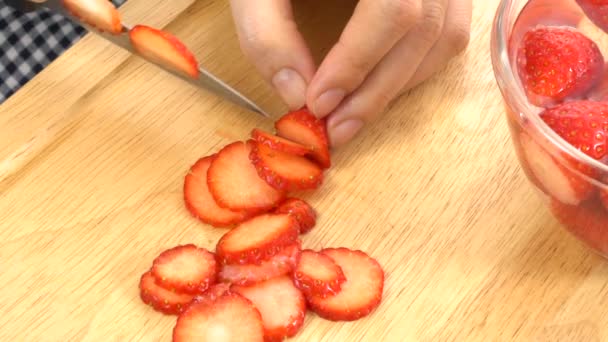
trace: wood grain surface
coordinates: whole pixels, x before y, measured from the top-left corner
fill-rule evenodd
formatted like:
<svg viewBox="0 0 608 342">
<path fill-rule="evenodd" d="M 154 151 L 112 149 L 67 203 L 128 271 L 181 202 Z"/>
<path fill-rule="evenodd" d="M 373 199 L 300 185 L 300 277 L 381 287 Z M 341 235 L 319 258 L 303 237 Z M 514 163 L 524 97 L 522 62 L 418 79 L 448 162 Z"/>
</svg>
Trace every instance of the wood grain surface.
<svg viewBox="0 0 608 342">
<path fill-rule="evenodd" d="M 319 213 L 318 227 L 302 241 L 310 248 L 341 246 L 364 250 L 378 259 L 387 272 L 384 303 L 369 317 L 353 323 L 330 323 L 309 313 L 303 328 L 294 341 L 608 341 L 608 264 L 561 229 L 520 172 L 510 140 L 499 92 L 493 78 L 489 50 L 490 27 L 498 1 L 475 0 L 472 45 L 445 70 L 401 98 L 373 125 L 368 127 L 353 143 L 333 153 L 334 167 L 328 172 L 323 188 L 306 197 Z M 182 201 L 183 178 L 191 163 L 232 141 L 246 138 L 253 127 L 271 129 L 272 121 L 243 110 L 191 86 L 89 34 L 0 107 L 0 341 L 169 341 L 176 318 L 159 315 L 140 302 L 137 285 L 140 276 L 162 250 L 183 243 L 194 243 L 211 249 L 224 231 L 201 224 L 187 214 Z M 121 10 L 126 21 L 162 27 L 182 38 L 200 57 L 201 63 L 278 116 L 286 109 L 240 53 L 226 0 L 130 0 Z M 345 7 L 343 1 L 298 1 L 296 13 L 319 61 L 338 34 L 352 7 Z"/>
</svg>

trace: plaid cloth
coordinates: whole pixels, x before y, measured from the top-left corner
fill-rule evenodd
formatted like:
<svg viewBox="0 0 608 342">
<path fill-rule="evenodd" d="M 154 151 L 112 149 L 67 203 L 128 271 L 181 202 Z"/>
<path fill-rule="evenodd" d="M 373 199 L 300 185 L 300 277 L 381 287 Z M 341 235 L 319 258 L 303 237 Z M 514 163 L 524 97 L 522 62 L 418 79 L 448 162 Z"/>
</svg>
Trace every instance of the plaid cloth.
<svg viewBox="0 0 608 342">
<path fill-rule="evenodd" d="M 1 104 L 67 49 L 76 42 L 86 33 L 85 29 L 59 14 L 44 10 L 26 13 L 21 13 L 10 7 L 2 0 L 0 0 L 0 104 Z M 117 6 L 121 5 L 127 0 L 111 0 Z"/>
</svg>

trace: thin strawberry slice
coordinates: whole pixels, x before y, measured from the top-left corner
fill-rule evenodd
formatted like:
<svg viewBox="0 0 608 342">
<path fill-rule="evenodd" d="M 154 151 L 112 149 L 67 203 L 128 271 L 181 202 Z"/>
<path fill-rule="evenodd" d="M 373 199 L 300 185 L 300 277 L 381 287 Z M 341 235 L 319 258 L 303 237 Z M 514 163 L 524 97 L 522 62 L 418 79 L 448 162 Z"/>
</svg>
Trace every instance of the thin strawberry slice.
<svg viewBox="0 0 608 342">
<path fill-rule="evenodd" d="M 295 268 L 300 256 L 301 246 L 300 241 L 284 248 L 274 256 L 258 265 L 254 264 L 236 265 L 223 265 L 218 275 L 219 281 L 226 282 L 237 285 L 248 286 L 277 277 L 291 273 Z"/>
<path fill-rule="evenodd" d="M 220 207 L 215 201 L 208 187 L 207 178 L 207 171 L 215 155 L 206 157 L 200 159 L 191 167 L 190 172 L 186 175 L 184 183 L 184 198 L 186 207 L 192 215 L 202 221 L 215 227 L 228 227 L 242 222 L 251 216 L 247 211 L 234 211 Z"/>
<path fill-rule="evenodd" d="M 242 223 L 232 230 L 226 233 L 218 242 L 216 248 L 217 259 L 222 265 L 227 264 L 259 264 L 277 254 L 283 248 L 296 242 L 298 237 L 298 224 L 289 214 L 263 214 L 248 220 Z"/>
<path fill-rule="evenodd" d="M 608 188 L 605 188 L 600 190 L 600 199 L 606 210 L 608 210 Z"/>
<path fill-rule="evenodd" d="M 280 151 L 300 156 L 304 156 L 313 152 L 312 148 L 302 145 L 297 143 L 266 132 L 256 128 L 252 132 L 252 138 L 259 143 L 265 145 L 274 150 Z"/>
<path fill-rule="evenodd" d="M 188 244 L 174 247 L 161 253 L 153 262 L 152 272 L 158 284 L 168 289 L 174 289 L 180 292 L 193 294 L 202 293 L 211 285 L 215 283 L 217 272 L 217 267 L 214 254 L 202 248 L 199 248 L 192 244 Z"/>
<path fill-rule="evenodd" d="M 294 282 L 295 286 L 308 296 L 314 296 L 325 297 L 332 296 L 341 291 L 341 286 L 346 280 L 342 269 L 327 255 L 310 250 L 304 250 L 301 253 L 299 262 L 294 272 Z"/>
<path fill-rule="evenodd" d="M 267 183 L 276 189 L 283 191 L 287 191 L 306 190 L 318 188 L 322 182 L 323 178 L 323 171 L 317 164 L 307 159 L 307 158 L 276 150 L 252 140 L 247 143 L 251 145 L 251 152 L 249 158 L 255 167 L 260 178 L 264 179 Z"/>
<path fill-rule="evenodd" d="M 212 305 L 216 300 L 226 294 L 230 291 L 230 284 L 222 283 L 218 283 L 209 287 L 206 291 L 201 294 L 196 295 L 193 300 L 193 302 L 204 303 L 208 305 Z"/>
<path fill-rule="evenodd" d="M 344 248 L 328 248 L 320 252 L 332 258 L 337 265 L 343 270 L 346 280 L 341 286 L 340 292 L 334 295 L 325 298 L 318 296 L 307 296 L 308 303 L 310 308 L 321 317 L 333 321 L 351 321 L 359 319 L 368 315 L 377 308 L 382 299 L 384 283 L 384 273 L 377 261 L 361 251 L 354 251 Z"/>
<path fill-rule="evenodd" d="M 313 150 L 311 157 L 323 168 L 329 168 L 331 164 L 329 148 L 329 144 L 325 120 L 318 119 L 306 109 L 301 110 L 289 113 L 280 118 L 275 124 L 278 136 L 288 139 L 309 147 Z"/>
<path fill-rule="evenodd" d="M 275 211 L 275 213 L 284 213 L 292 215 L 295 218 L 299 225 L 300 230 L 300 234 L 305 234 L 309 232 L 315 226 L 316 222 L 316 213 L 312 207 L 308 203 L 303 200 L 295 198 L 287 198 Z"/>
<path fill-rule="evenodd" d="M 276 341 L 282 341 L 287 337 L 294 337 L 303 325 L 306 311 L 306 303 L 304 295 L 294 286 L 292 280 L 287 276 L 282 276 L 251 286 L 246 287 L 240 286 L 233 286 L 232 290 L 242 295 L 250 300 L 261 313 L 266 338 L 265 342 Z"/>
<path fill-rule="evenodd" d="M 284 197 L 284 192 L 278 190 L 272 187 L 259 177 L 255 168 L 248 158 L 251 151 L 250 145 L 239 141 L 225 146 L 217 155 L 209 167 L 207 180 L 210 191 L 218 205 L 231 210 L 240 211 L 247 211 L 253 213 L 258 213 L 267 211 L 271 209 L 281 202 Z"/>
<path fill-rule="evenodd" d="M 173 331 L 173 342 L 190 342 L 194 341 L 207 342 L 264 342 L 264 331 L 260 312 L 249 300 L 238 294 L 229 292 L 220 297 L 211 305 L 205 302 L 193 302 L 178 318 Z"/>
<path fill-rule="evenodd" d="M 137 25 L 130 30 L 129 35 L 131 42 L 135 49 L 141 56 L 154 63 L 168 67 L 177 72 L 182 73 L 196 80 L 199 76 L 198 62 L 195 57 L 183 43 L 179 39 L 168 33 L 154 28 L 142 25 Z"/>
<path fill-rule="evenodd" d="M 113 34 L 118 34 L 122 32 L 122 26 L 120 14 L 111 2 L 107 0 L 63 0 L 64 6 L 70 14 L 80 19 L 87 24 L 103 32 L 107 32 Z"/>
<path fill-rule="evenodd" d="M 193 299 L 193 295 L 180 293 L 166 289 L 157 284 L 154 277 L 150 271 L 146 271 L 141 277 L 139 286 L 140 290 L 140 297 L 144 303 L 151 306 L 155 310 L 168 315 L 178 315 L 186 309 Z"/>
</svg>

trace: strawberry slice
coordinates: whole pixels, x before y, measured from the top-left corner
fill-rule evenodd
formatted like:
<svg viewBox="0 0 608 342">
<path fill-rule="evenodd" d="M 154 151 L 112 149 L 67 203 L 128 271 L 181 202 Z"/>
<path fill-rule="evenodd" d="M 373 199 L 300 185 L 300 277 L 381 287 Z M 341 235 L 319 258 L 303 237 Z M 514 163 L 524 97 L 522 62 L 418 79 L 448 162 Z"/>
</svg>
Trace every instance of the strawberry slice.
<svg viewBox="0 0 608 342">
<path fill-rule="evenodd" d="M 168 67 L 175 71 L 183 74 L 194 79 L 199 77 L 198 63 L 195 57 L 183 43 L 179 39 L 168 33 L 154 28 L 142 25 L 137 25 L 130 30 L 129 35 L 132 45 L 139 54 L 146 59 L 154 63 Z"/>
<path fill-rule="evenodd" d="M 264 331 L 260 312 L 249 300 L 238 294 L 229 292 L 216 299 L 211 306 L 204 302 L 193 302 L 178 318 L 173 331 L 173 342 L 207 341 L 212 342 L 264 342 Z"/>
<path fill-rule="evenodd" d="M 188 244 L 174 247 L 161 253 L 153 262 L 152 273 L 159 285 L 169 289 L 174 289 L 180 292 L 194 294 L 203 292 L 216 281 L 217 267 L 214 254 L 202 248 L 199 248 L 192 244 Z"/>
<path fill-rule="evenodd" d="M 63 5 L 70 14 L 80 19 L 85 23 L 103 32 L 107 32 L 113 34 L 120 34 L 122 31 L 122 26 L 120 14 L 111 2 L 107 0 L 63 0 Z"/>
<path fill-rule="evenodd" d="M 584 241 L 587 245 L 605 255 L 608 254 L 608 212 L 599 201 L 593 200 L 587 201 L 576 206 L 565 204 L 553 199 L 551 203 L 551 211 L 560 223 L 575 236 Z"/>
<path fill-rule="evenodd" d="M 280 151 L 275 150 L 265 145 L 252 140 L 248 142 L 251 146 L 251 152 L 249 158 L 255 167 L 260 178 L 264 179 L 267 183 L 276 189 L 283 191 L 291 191 L 313 189 L 319 187 L 323 179 L 323 171 L 317 164 L 303 157 Z"/>
<path fill-rule="evenodd" d="M 331 164 L 328 139 L 325 120 L 318 119 L 306 109 L 301 110 L 289 113 L 280 118 L 275 124 L 278 136 L 288 139 L 309 147 L 313 150 L 311 157 L 323 168 L 329 168 Z"/>
<path fill-rule="evenodd" d="M 211 163 L 216 155 L 205 157 L 200 159 L 191 167 L 190 172 L 186 175 L 184 183 L 184 199 L 187 208 L 192 215 L 202 221 L 215 227 L 228 227 L 240 223 L 250 217 L 249 213 L 245 211 L 234 211 L 218 206 L 209 190 L 207 180 L 207 172 Z"/>
<path fill-rule="evenodd" d="M 296 242 L 298 237 L 298 226 L 296 221 L 288 214 L 263 214 L 248 220 L 242 223 L 232 230 L 226 233 L 218 242 L 216 248 L 217 258 L 222 265 L 227 264 L 259 264 L 277 254 L 283 248 Z"/>
<path fill-rule="evenodd" d="M 301 292 L 294 286 L 292 280 L 287 276 L 281 276 L 249 287 L 233 286 L 232 290 L 242 295 L 250 300 L 261 313 L 266 339 L 267 342 L 274 341 L 282 341 L 287 337 L 294 337 L 303 325 L 306 311 L 306 303 L 305 298 Z"/>
<path fill-rule="evenodd" d="M 250 161 L 249 156 L 251 149 L 250 145 L 239 141 L 226 146 L 220 151 L 212 162 L 208 170 L 207 179 L 209 189 L 215 200 L 220 206 L 231 210 L 240 211 L 247 211 L 253 213 L 260 213 L 271 209 L 281 202 L 284 197 L 284 193 L 272 187 L 259 177 L 255 168 Z"/>
<path fill-rule="evenodd" d="M 294 282 L 295 286 L 308 296 L 318 296 L 323 298 L 334 295 L 340 292 L 341 286 L 346 280 L 342 269 L 327 255 L 310 250 L 304 250 L 301 253 L 299 262 L 294 272 Z"/>
<path fill-rule="evenodd" d="M 608 209 L 608 188 L 605 188 L 600 190 L 600 199 L 607 211 Z"/>
<path fill-rule="evenodd" d="M 587 17 L 597 26 L 604 31 L 608 32 L 608 0 L 575 0 L 584 12 Z"/>
<path fill-rule="evenodd" d="M 601 80 L 604 69 L 604 59 L 597 45 L 590 39 L 575 29 L 567 27 L 552 27 L 538 26 L 525 34 L 522 44 L 517 53 L 517 63 L 519 75 L 529 99 L 531 103 L 543 107 L 554 105 L 566 99 L 575 99 L 580 97 L 593 87 Z"/>
<path fill-rule="evenodd" d="M 377 261 L 361 251 L 354 251 L 344 248 L 328 248 L 320 252 L 332 258 L 337 265 L 343 270 L 346 280 L 341 286 L 340 292 L 334 295 L 325 298 L 318 296 L 307 296 L 308 303 L 310 308 L 321 317 L 334 321 L 353 321 L 368 315 L 380 304 L 383 295 L 384 279 L 384 273 Z"/>
<path fill-rule="evenodd" d="M 295 198 L 287 198 L 275 211 L 275 213 L 283 213 L 292 215 L 296 220 L 299 224 L 300 234 L 305 234 L 309 232 L 315 226 L 316 222 L 316 213 L 312 207 L 308 203 L 303 200 Z"/>
<path fill-rule="evenodd" d="M 222 283 L 218 283 L 209 287 L 206 291 L 201 294 L 196 295 L 193 299 L 193 302 L 204 303 L 208 305 L 212 305 L 216 300 L 226 294 L 230 291 L 230 284 Z"/>
<path fill-rule="evenodd" d="M 304 156 L 312 152 L 312 148 L 305 146 L 283 138 L 276 136 L 256 128 L 252 132 L 252 138 L 259 143 L 265 145 L 274 150 L 280 151 L 300 156 Z"/>
<path fill-rule="evenodd" d="M 193 295 L 180 293 L 166 289 L 157 284 L 154 277 L 150 271 L 146 271 L 141 277 L 139 286 L 140 290 L 140 296 L 143 302 L 158 311 L 165 314 L 172 315 L 177 315 L 184 311 L 193 300 Z"/>
<path fill-rule="evenodd" d="M 248 286 L 277 277 L 291 273 L 295 268 L 300 256 L 301 246 L 300 241 L 284 248 L 274 256 L 258 265 L 254 264 L 236 265 L 223 265 L 218 276 L 220 281 L 238 285 Z"/>
</svg>

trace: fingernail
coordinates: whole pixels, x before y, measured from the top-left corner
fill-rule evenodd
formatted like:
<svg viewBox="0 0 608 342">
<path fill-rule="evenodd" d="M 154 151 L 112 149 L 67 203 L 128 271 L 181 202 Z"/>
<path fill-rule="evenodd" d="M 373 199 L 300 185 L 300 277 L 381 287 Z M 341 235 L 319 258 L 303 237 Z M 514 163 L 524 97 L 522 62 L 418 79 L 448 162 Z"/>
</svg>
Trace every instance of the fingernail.
<svg viewBox="0 0 608 342">
<path fill-rule="evenodd" d="M 318 97 L 315 101 L 313 105 L 313 113 L 318 117 L 323 117 L 330 113 L 341 103 L 344 98 L 346 94 L 344 90 L 340 89 L 332 89 L 325 92 Z"/>
<path fill-rule="evenodd" d="M 350 119 L 341 123 L 330 129 L 329 134 L 332 147 L 337 147 L 342 145 L 348 142 L 360 131 L 364 124 L 361 120 L 357 119 Z"/>
<path fill-rule="evenodd" d="M 285 103 L 289 106 L 290 109 L 294 110 L 302 108 L 305 104 L 306 98 L 306 83 L 299 73 L 292 69 L 288 68 L 284 68 L 277 72 L 272 79 L 272 83 Z"/>
</svg>

